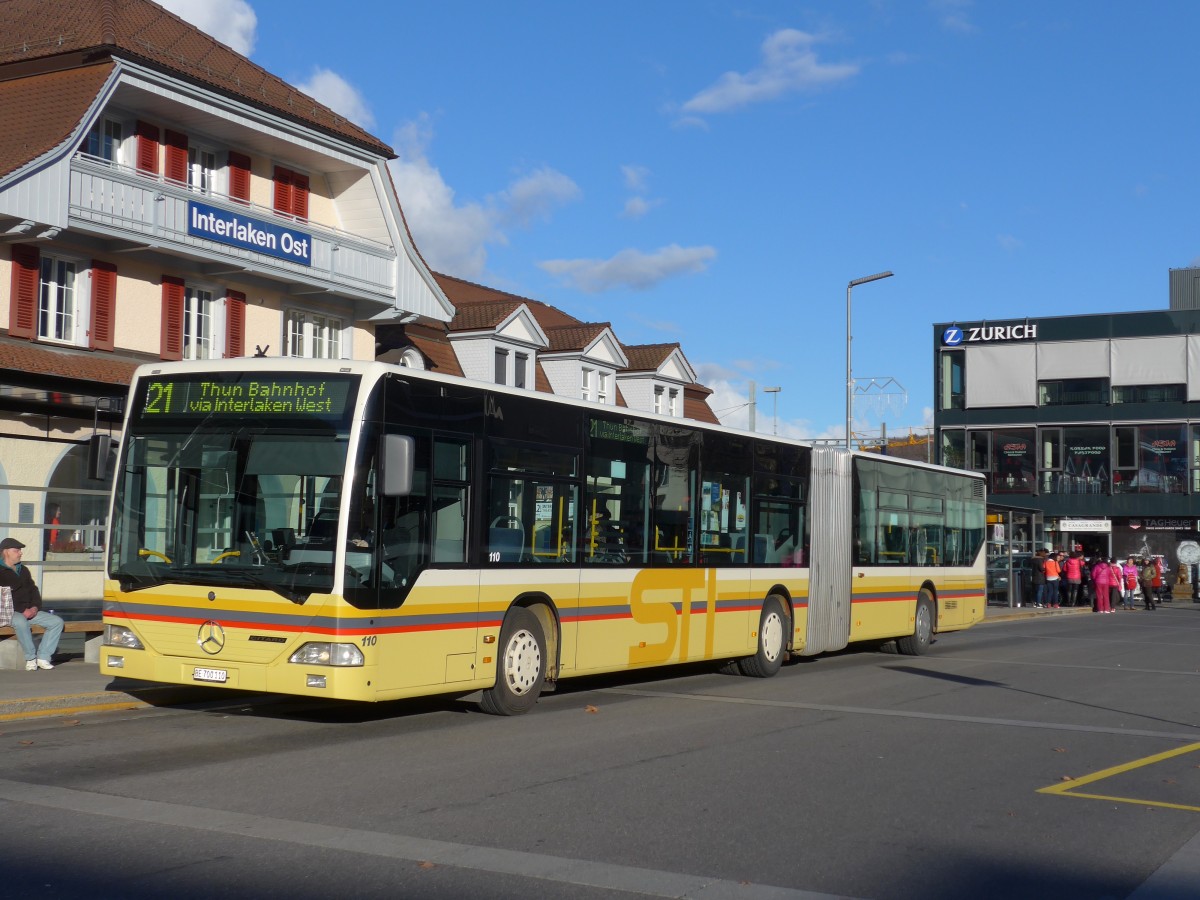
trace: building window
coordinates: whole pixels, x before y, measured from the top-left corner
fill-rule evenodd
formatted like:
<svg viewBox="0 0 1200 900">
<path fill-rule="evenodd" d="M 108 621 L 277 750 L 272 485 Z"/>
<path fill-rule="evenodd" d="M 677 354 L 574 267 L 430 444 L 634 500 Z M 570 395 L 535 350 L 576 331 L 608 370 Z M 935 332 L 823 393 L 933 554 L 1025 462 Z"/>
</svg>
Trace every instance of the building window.
<svg viewBox="0 0 1200 900">
<path fill-rule="evenodd" d="M 93 125 L 88 134 L 84 151 L 90 156 L 113 163 L 119 162 L 119 156 L 123 133 L 121 123 L 110 119 L 104 118 Z"/>
<path fill-rule="evenodd" d="M 1186 487 L 1188 460 L 1186 426 L 1181 423 L 1156 425 L 1118 426 L 1114 428 L 1116 453 L 1112 488 L 1114 493 L 1183 493 Z"/>
<path fill-rule="evenodd" d="M 1159 385 L 1145 385 L 1113 386 L 1112 391 L 1112 400 L 1114 404 L 1142 403 L 1181 403 L 1186 401 L 1186 387 L 1182 384 L 1161 384 Z"/>
<path fill-rule="evenodd" d="M 191 190 L 201 193 L 209 194 L 216 192 L 217 154 L 213 151 L 202 147 L 188 146 L 188 185 Z"/>
<path fill-rule="evenodd" d="M 581 399 L 585 401 L 590 401 L 592 397 L 592 388 L 593 370 L 584 368 L 582 372 Z"/>
<path fill-rule="evenodd" d="M 527 385 L 529 359 L 529 355 L 524 353 L 516 353 L 514 367 L 514 386 L 520 389 L 525 389 Z"/>
<path fill-rule="evenodd" d="M 297 310 L 288 310 L 285 320 L 285 355 L 291 357 L 321 359 L 341 359 L 341 336 L 345 323 L 339 318 Z"/>
<path fill-rule="evenodd" d="M 503 349 L 498 349 L 495 351 L 494 364 L 494 382 L 499 385 L 503 385 L 507 384 L 507 375 L 508 351 Z"/>
<path fill-rule="evenodd" d="M 941 409 L 965 409 L 965 360 L 963 351 L 948 351 L 942 353 L 940 358 L 939 399 Z"/>
<path fill-rule="evenodd" d="M 1039 381 L 1038 386 L 1039 406 L 1055 406 L 1108 404 L 1109 380 L 1105 378 L 1089 378 L 1087 379 L 1068 379 Z"/>
<path fill-rule="evenodd" d="M 608 404 L 610 374 L 606 372 L 598 372 L 597 391 L 597 402 L 601 404 Z"/>
<path fill-rule="evenodd" d="M 216 358 L 214 342 L 214 320 L 216 312 L 215 303 L 212 291 L 187 285 L 185 291 L 183 325 L 183 359 L 195 360 Z"/>
<path fill-rule="evenodd" d="M 656 386 L 654 389 L 654 402 L 653 411 L 657 414 L 662 414 L 664 411 L 664 388 L 660 386 Z"/>
<path fill-rule="evenodd" d="M 975 471 L 984 472 L 991 472 L 991 433 L 987 431 L 976 431 L 968 433 L 968 468 Z"/>
<path fill-rule="evenodd" d="M 1033 429 L 1006 429 L 993 432 L 993 449 L 992 458 L 994 466 L 990 487 L 993 492 L 1030 494 L 1034 492 L 1036 465 L 1035 433 Z"/>
<path fill-rule="evenodd" d="M 1200 493 L 1200 425 L 1191 425 L 1191 448 L 1190 452 L 1192 477 L 1191 482 L 1191 493 Z"/>
<path fill-rule="evenodd" d="M 668 411 L 670 416 L 675 417 L 679 417 L 680 414 L 678 405 L 679 401 L 679 390 L 674 388 L 670 389 L 668 397 L 669 401 Z"/>
<path fill-rule="evenodd" d="M 42 255 L 40 265 L 38 337 L 44 340 L 66 343 L 76 343 L 76 327 L 80 312 L 77 307 L 78 295 L 76 288 L 76 263 L 59 257 Z"/>
<path fill-rule="evenodd" d="M 961 430 L 942 431 L 941 461 L 943 465 L 955 468 L 964 468 L 965 450 L 965 432 Z"/>
<path fill-rule="evenodd" d="M 308 176 L 277 165 L 274 171 L 274 208 L 276 212 L 302 220 L 308 218 L 310 182 Z"/>
</svg>

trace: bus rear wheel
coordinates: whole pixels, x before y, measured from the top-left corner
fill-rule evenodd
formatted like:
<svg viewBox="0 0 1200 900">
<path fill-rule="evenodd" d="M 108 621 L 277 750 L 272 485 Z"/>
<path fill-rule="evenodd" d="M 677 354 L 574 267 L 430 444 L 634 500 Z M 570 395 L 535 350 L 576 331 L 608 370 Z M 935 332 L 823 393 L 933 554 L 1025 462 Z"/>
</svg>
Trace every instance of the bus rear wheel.
<svg viewBox="0 0 1200 900">
<path fill-rule="evenodd" d="M 783 602 L 778 596 L 772 595 L 765 600 L 760 616 L 757 652 L 752 656 L 743 658 L 737 661 L 738 670 L 745 676 L 764 678 L 773 676 L 779 671 L 787 652 L 787 642 L 790 624 Z"/>
<path fill-rule="evenodd" d="M 933 637 L 934 608 L 931 594 L 926 590 L 922 590 L 918 596 L 914 620 L 914 629 L 911 635 L 900 638 L 896 641 L 897 649 L 903 654 L 916 656 L 925 654 L 930 648 Z"/>
<path fill-rule="evenodd" d="M 500 634 L 495 686 L 483 692 L 480 704 L 483 711 L 490 714 L 511 716 L 525 713 L 535 705 L 544 683 L 546 658 L 546 643 L 541 624 L 536 616 L 528 609 L 514 606 L 505 617 Z"/>
</svg>

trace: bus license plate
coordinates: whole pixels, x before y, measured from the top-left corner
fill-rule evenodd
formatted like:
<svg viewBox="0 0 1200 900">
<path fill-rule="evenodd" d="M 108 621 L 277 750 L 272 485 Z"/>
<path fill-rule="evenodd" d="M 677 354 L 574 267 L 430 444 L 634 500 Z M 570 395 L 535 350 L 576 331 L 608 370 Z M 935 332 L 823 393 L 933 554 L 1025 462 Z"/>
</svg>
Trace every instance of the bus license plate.
<svg viewBox="0 0 1200 900">
<path fill-rule="evenodd" d="M 223 683 L 227 682 L 227 674 L 226 670 L 198 667 L 194 669 L 194 680 L 201 681 Z"/>
</svg>

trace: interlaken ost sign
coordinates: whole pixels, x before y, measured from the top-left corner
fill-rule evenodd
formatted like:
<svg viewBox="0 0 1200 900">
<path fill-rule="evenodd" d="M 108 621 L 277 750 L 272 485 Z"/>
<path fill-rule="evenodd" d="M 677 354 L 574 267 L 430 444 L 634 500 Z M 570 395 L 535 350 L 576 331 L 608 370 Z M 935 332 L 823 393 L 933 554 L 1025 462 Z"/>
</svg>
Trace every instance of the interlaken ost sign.
<svg viewBox="0 0 1200 900">
<path fill-rule="evenodd" d="M 1023 324 L 997 325 L 955 325 L 945 328 L 942 335 L 942 345 L 951 347 L 966 344 L 1004 342 L 1037 339 L 1037 324 L 1025 323 Z"/>
<path fill-rule="evenodd" d="M 265 254 L 273 257 L 311 267 L 312 237 L 304 232 L 190 200 L 188 211 L 188 234 L 195 236 Z"/>
</svg>

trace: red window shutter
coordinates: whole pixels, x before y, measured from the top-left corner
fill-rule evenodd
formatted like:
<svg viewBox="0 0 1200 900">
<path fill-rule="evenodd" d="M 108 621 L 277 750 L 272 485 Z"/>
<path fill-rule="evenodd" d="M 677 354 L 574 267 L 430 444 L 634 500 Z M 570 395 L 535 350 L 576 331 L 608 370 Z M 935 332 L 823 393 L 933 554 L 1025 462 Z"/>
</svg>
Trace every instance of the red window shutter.
<svg viewBox="0 0 1200 900">
<path fill-rule="evenodd" d="M 159 171 L 158 157 L 159 131 L 158 127 L 139 121 L 136 126 L 137 144 L 137 170 L 157 175 Z"/>
<path fill-rule="evenodd" d="M 188 140 L 186 135 L 167 129 L 164 134 L 166 153 L 164 174 L 167 179 L 175 182 L 186 183 L 188 179 Z"/>
<path fill-rule="evenodd" d="M 12 247 L 12 276 L 9 323 L 9 336 L 36 339 L 40 267 L 40 252 L 36 246 L 15 243 Z"/>
<path fill-rule="evenodd" d="M 163 360 L 181 360 L 183 353 L 183 324 L 185 285 L 182 279 L 164 275 L 162 281 L 161 345 L 160 355 Z"/>
<path fill-rule="evenodd" d="M 115 312 L 117 277 L 116 265 L 98 260 L 92 260 L 92 284 L 91 327 L 89 333 L 89 345 L 91 349 L 110 351 L 114 349 Z"/>
<path fill-rule="evenodd" d="M 291 215 L 293 202 L 293 185 L 292 178 L 293 174 L 290 170 L 276 166 L 274 172 L 274 211 Z"/>
<path fill-rule="evenodd" d="M 292 173 L 293 184 L 292 203 L 292 214 L 298 218 L 307 220 L 309 203 L 309 177 L 297 173 Z"/>
<path fill-rule="evenodd" d="M 248 156 L 231 151 L 228 155 L 229 185 L 229 195 L 231 199 L 249 201 L 250 197 L 250 177 L 251 161 Z"/>
<path fill-rule="evenodd" d="M 245 313 L 245 293 L 229 290 L 226 297 L 226 325 L 225 358 L 235 358 L 244 356 Z"/>
</svg>

